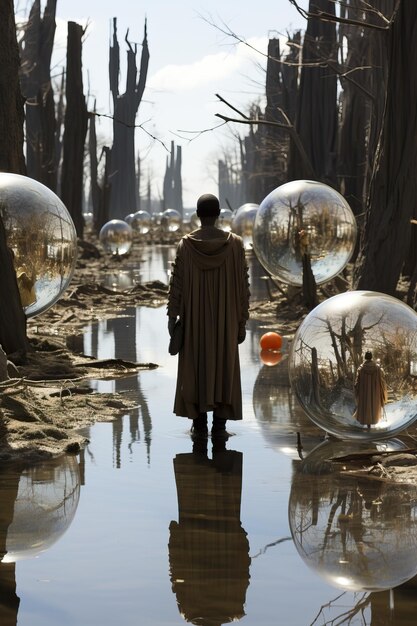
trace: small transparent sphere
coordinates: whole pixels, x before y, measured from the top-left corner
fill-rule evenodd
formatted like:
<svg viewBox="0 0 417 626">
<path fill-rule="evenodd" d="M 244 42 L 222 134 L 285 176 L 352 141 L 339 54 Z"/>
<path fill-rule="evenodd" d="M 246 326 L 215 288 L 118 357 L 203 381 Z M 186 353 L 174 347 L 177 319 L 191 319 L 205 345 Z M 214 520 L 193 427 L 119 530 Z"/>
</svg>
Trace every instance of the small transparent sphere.
<svg viewBox="0 0 417 626">
<path fill-rule="evenodd" d="M 106 253 L 113 255 L 124 255 L 128 253 L 132 245 L 133 235 L 133 229 L 124 220 L 114 219 L 103 225 L 99 234 L 99 239 Z"/>
<path fill-rule="evenodd" d="M 359 478 L 339 471 L 343 462 L 335 463 L 334 459 L 363 451 L 379 454 L 390 451 L 400 451 L 407 447 L 400 439 L 391 439 L 384 442 L 361 444 L 350 442 L 324 442 L 308 454 L 307 458 L 294 468 L 289 504 L 289 523 L 294 544 L 303 561 L 329 584 L 350 591 L 380 591 L 393 588 L 409 580 L 417 574 L 417 486 L 413 484 L 378 480 L 365 474 Z"/>
<path fill-rule="evenodd" d="M 357 234 L 356 220 L 348 204 L 341 194 L 325 184 L 306 180 L 297 180 L 282 185 L 271 192 L 261 203 L 255 221 L 253 235 L 253 246 L 258 259 L 271 275 L 284 283 L 301 286 L 303 274 L 303 257 L 307 255 L 317 284 L 321 284 L 332 279 L 344 269 L 353 253 Z"/>
<path fill-rule="evenodd" d="M 385 294 L 369 291 L 352 291 L 334 296 L 323 302 L 307 315 L 294 336 L 289 359 L 289 368 L 291 385 L 301 405 L 313 422 L 326 431 L 342 439 L 377 440 L 396 434 L 411 425 L 417 417 L 417 313 L 403 302 Z"/>
<path fill-rule="evenodd" d="M 124 219 L 124 220 L 128 225 L 132 227 L 132 225 L 134 218 L 135 213 L 129 213 Z"/>
<path fill-rule="evenodd" d="M 15 174 L 0 173 L 0 213 L 6 230 L 7 244 L 14 254 L 14 263 L 21 300 L 26 316 L 31 317 L 42 313 L 54 304 L 62 295 L 68 287 L 74 272 L 77 254 L 77 235 L 73 221 L 67 209 L 57 195 L 44 185 L 28 177 Z"/>
<path fill-rule="evenodd" d="M 232 223 L 232 231 L 242 237 L 245 248 L 252 248 L 253 242 L 253 231 L 255 220 L 259 207 L 259 205 L 252 203 L 247 203 L 240 207 L 233 216 Z"/>
<path fill-rule="evenodd" d="M 84 223 L 86 227 L 90 227 L 93 225 L 94 217 L 93 213 L 91 212 L 85 212 L 87 213 L 83 213 Z"/>
<path fill-rule="evenodd" d="M 6 486 L 0 483 L 0 492 L 2 504 L 1 524 L 5 523 L 5 509 L 12 511 L 13 519 L 7 520 L 6 553 L 1 562 L 11 562 L 34 557 L 48 549 L 62 536 L 72 523 L 78 506 L 81 480 L 79 466 L 75 456 L 63 456 L 56 459 L 42 463 L 26 469 L 19 475 L 13 475 L 18 484 L 17 493 L 10 487 L 9 478 Z M 6 528 L 0 527 L 0 532 L 5 534 Z M 14 502 L 9 502 L 11 497 L 15 498 Z"/>
<path fill-rule="evenodd" d="M 191 231 L 195 230 L 200 228 L 201 224 L 200 220 L 197 214 L 198 213 L 194 211 L 191 215 L 190 218 L 190 225 Z"/>
<path fill-rule="evenodd" d="M 233 212 L 229 209 L 221 208 L 220 213 L 216 226 L 220 229 L 226 232 L 230 232 L 232 228 L 232 226 Z"/>
<path fill-rule="evenodd" d="M 151 230 L 152 224 L 152 218 L 148 211 L 140 210 L 134 213 L 130 226 L 132 227 L 133 231 L 139 234 L 147 234 Z"/>
<path fill-rule="evenodd" d="M 172 233 L 177 232 L 180 228 L 182 223 L 182 219 L 180 213 L 173 209 L 166 209 L 162 214 L 161 221 L 161 225 L 164 232 L 168 232 Z"/>
</svg>

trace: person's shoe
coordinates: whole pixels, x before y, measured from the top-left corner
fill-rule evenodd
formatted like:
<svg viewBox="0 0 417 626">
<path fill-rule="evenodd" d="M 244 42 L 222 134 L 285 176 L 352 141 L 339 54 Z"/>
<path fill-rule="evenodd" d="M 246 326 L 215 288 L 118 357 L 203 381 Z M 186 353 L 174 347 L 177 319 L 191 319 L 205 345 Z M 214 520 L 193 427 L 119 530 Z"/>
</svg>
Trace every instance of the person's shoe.
<svg viewBox="0 0 417 626">
<path fill-rule="evenodd" d="M 219 418 L 214 416 L 211 432 L 212 437 L 228 437 L 228 434 L 226 428 L 226 419 Z"/>
<path fill-rule="evenodd" d="M 208 436 L 207 415 L 205 414 L 200 414 L 199 417 L 193 420 L 193 424 L 191 430 L 192 435 L 197 436 Z"/>
</svg>

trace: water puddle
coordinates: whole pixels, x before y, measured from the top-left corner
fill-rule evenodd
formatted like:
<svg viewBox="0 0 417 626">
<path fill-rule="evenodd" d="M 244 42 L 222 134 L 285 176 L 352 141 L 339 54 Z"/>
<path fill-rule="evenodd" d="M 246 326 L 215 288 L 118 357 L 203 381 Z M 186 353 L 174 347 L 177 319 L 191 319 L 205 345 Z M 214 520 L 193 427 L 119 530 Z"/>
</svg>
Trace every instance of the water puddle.
<svg viewBox="0 0 417 626">
<path fill-rule="evenodd" d="M 78 457 L 68 457 L 30 469 L 5 471 L 0 474 L 0 533 L 3 559 L 0 565 L 0 624 L 7 626 L 103 626 L 148 624 L 164 626 L 188 623 L 211 626 L 237 621 L 254 626 L 348 624 L 414 624 L 417 606 L 415 589 L 400 585 L 417 571 L 417 487 L 394 486 L 339 476 L 329 472 L 325 462 L 333 453 L 322 433 L 305 418 L 289 388 L 285 355 L 275 366 L 264 365 L 259 359 L 259 338 L 266 329 L 251 320 L 246 341 L 240 348 L 242 376 L 244 421 L 229 425 L 232 435 L 226 443 L 191 441 L 188 420 L 172 415 L 177 359 L 167 354 L 166 308 L 152 309 L 143 307 L 126 311 L 126 317 L 88 326 L 83 341 L 83 351 L 101 358 L 114 357 L 159 364 L 160 368 L 122 379 L 92 382 L 98 391 L 118 391 L 136 399 L 136 409 L 113 423 L 98 423 L 85 431 L 91 443 Z M 168 260 L 155 252 L 153 276 L 144 271 L 144 280 L 159 279 L 168 266 Z M 377 446 L 402 449 L 401 438 Z M 392 586 L 394 591 L 368 592 L 381 586 Z M 252 292 L 266 288 L 262 279 Z"/>
</svg>

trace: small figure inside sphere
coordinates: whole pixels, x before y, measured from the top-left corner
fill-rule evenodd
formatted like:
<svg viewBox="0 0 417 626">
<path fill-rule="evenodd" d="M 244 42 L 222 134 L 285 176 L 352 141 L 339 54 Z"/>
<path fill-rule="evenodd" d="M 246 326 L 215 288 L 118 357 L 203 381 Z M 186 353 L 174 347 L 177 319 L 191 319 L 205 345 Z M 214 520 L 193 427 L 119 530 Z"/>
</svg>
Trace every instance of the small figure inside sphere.
<svg viewBox="0 0 417 626">
<path fill-rule="evenodd" d="M 365 354 L 365 359 L 358 369 L 354 387 L 356 399 L 357 407 L 353 417 L 361 424 L 370 429 L 372 425 L 376 425 L 381 420 L 383 408 L 387 401 L 387 388 L 385 380 L 384 372 L 380 366 L 373 359 L 372 352 L 368 351 Z"/>
</svg>

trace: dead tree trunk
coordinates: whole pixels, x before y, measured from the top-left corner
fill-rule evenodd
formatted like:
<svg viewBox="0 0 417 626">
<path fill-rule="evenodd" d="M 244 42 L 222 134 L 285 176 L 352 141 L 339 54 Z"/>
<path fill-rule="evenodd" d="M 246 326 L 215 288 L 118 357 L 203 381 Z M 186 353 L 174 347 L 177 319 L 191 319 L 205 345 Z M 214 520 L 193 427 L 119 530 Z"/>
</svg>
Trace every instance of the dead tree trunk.
<svg viewBox="0 0 417 626">
<path fill-rule="evenodd" d="M 93 213 L 93 221 L 95 225 L 97 225 L 100 208 L 100 189 L 98 181 L 98 170 L 97 147 L 97 143 L 95 119 L 96 119 L 95 113 L 89 114 L 89 140 L 88 144 L 89 150 L 90 172 L 91 197 Z"/>
<path fill-rule="evenodd" d="M 417 77 L 414 70 L 417 60 L 417 3 L 402 0 L 399 5 L 396 16 L 387 35 L 387 43 L 389 60 L 386 104 L 381 134 L 370 187 L 365 226 L 362 238 L 360 256 L 355 275 L 355 285 L 357 289 L 367 289 L 395 295 L 397 284 L 411 239 L 411 230 L 410 219 L 413 215 L 417 193 L 417 185 L 415 173 L 417 169 L 417 115 Z"/>
<path fill-rule="evenodd" d="M 67 59 L 66 100 L 65 125 L 63 143 L 63 156 L 61 190 L 61 197 L 73 220 L 79 237 L 83 235 L 84 222 L 82 214 L 84 149 L 88 120 L 87 108 L 83 91 L 82 68 L 82 40 L 83 30 L 82 26 L 74 22 L 68 22 Z"/>
<path fill-rule="evenodd" d="M 296 120 L 296 130 L 318 180 L 336 186 L 336 159 L 337 115 L 337 75 L 334 68 L 337 64 L 336 23 L 309 17 L 303 44 L 303 63 L 301 73 Z M 289 180 L 309 177 L 309 173 L 303 169 L 303 163 L 292 141 L 291 145 L 288 175 Z M 310 14 L 321 10 L 331 15 L 335 15 L 335 6 L 333 0 L 310 0 Z"/>
<path fill-rule="evenodd" d="M 24 102 L 20 91 L 19 78 L 19 67 L 20 63 L 16 33 L 13 4 L 12 0 L 0 0 L 0 119 L 0 171 L 4 171 L 19 174 L 25 174 L 25 163 L 23 153 L 23 140 Z M 7 354 L 18 352 L 25 353 L 27 348 L 26 325 L 26 320 L 21 303 L 11 253 L 7 245 L 6 235 L 2 218 L 2 211 L 0 206 L 0 343 Z"/>
<path fill-rule="evenodd" d="M 128 46 L 127 57 L 127 69 L 126 90 L 124 94 L 119 95 L 119 47 L 117 39 L 117 18 L 113 19 L 113 45 L 110 49 L 110 62 L 109 66 L 110 86 L 113 98 L 113 145 L 111 151 L 111 181 L 110 214 L 112 218 L 123 218 L 126 214 L 136 212 L 136 194 L 135 187 L 136 183 L 135 166 L 135 127 L 136 115 L 145 89 L 149 60 L 146 21 L 144 30 L 139 77 L 136 82 L 137 72 L 136 60 L 137 50 L 137 45 L 132 46 L 128 39 L 128 32 L 124 40 Z"/>
<path fill-rule="evenodd" d="M 42 18 L 40 0 L 35 0 L 33 4 L 20 46 L 21 56 L 21 70 L 20 77 L 23 95 L 26 99 L 26 141 L 27 171 L 29 176 L 40 181 L 56 192 L 57 180 L 57 172 L 55 154 L 55 134 L 56 128 L 54 99 L 50 73 L 50 66 L 56 26 L 55 20 L 56 6 L 56 0 L 48 0 Z"/>
</svg>

